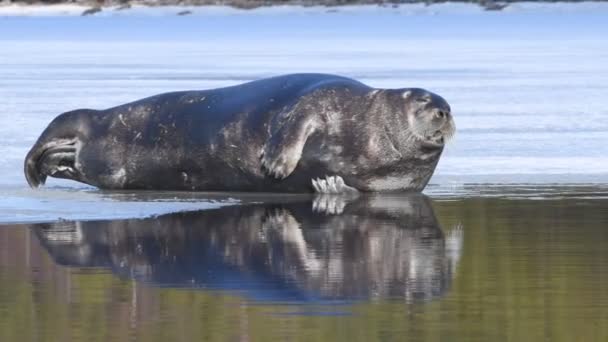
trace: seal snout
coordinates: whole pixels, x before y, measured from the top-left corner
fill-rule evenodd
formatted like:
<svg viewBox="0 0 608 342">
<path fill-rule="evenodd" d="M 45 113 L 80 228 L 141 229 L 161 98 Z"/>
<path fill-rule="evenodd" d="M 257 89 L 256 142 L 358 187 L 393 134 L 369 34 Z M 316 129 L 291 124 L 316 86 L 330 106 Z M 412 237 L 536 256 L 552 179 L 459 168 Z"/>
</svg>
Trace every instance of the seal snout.
<svg viewBox="0 0 608 342">
<path fill-rule="evenodd" d="M 456 129 L 454 121 L 449 111 L 444 113 L 442 117 L 446 120 L 445 121 L 442 126 L 442 127 L 435 133 L 441 137 L 440 142 L 442 144 L 444 144 L 451 140 L 455 133 Z"/>
<path fill-rule="evenodd" d="M 412 121 L 412 133 L 420 138 L 426 145 L 440 147 L 446 144 L 453 136 L 455 132 L 455 124 L 450 109 L 441 107 L 436 107 L 428 109 Z"/>
</svg>

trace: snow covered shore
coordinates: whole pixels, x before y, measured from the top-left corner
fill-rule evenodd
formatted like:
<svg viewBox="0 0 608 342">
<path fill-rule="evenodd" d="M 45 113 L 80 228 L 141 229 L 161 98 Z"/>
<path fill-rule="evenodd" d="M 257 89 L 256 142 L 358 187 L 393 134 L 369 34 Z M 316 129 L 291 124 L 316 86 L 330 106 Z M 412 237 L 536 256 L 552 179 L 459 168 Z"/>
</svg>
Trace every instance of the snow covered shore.
<svg viewBox="0 0 608 342">
<path fill-rule="evenodd" d="M 293 13 L 305 14 L 326 13 L 355 13 L 391 12 L 406 15 L 432 15 L 449 13 L 454 14 L 469 14 L 486 12 L 485 8 L 476 4 L 456 2 L 449 2 L 427 5 L 423 3 L 375 5 L 312 6 L 279 5 L 259 7 L 252 9 L 245 9 L 226 6 L 207 5 L 203 6 L 177 6 L 173 5 L 161 6 L 150 6 L 139 4 L 135 4 L 131 6 L 117 6 L 99 7 L 100 11 L 91 14 L 97 16 L 153 16 L 176 15 L 229 15 L 274 14 L 279 15 Z M 561 13 L 584 12 L 594 13 L 598 11 L 608 12 L 608 2 L 522 2 L 512 3 L 500 11 L 500 13 Z M 10 3 L 0 3 L 0 16 L 79 16 L 93 7 L 89 5 L 77 4 L 59 4 L 45 5 L 35 4 L 29 5 Z"/>
</svg>

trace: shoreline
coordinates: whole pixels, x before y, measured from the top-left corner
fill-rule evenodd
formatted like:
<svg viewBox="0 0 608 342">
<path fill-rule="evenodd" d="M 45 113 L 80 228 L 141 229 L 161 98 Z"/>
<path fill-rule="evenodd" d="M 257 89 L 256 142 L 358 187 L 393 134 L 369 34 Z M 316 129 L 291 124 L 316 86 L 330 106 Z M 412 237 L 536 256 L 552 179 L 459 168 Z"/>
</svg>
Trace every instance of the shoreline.
<svg viewBox="0 0 608 342">
<path fill-rule="evenodd" d="M 331 13 L 349 13 L 372 10 L 387 11 L 396 11 L 400 13 L 413 15 L 424 14 L 433 15 L 443 13 L 460 13 L 465 14 L 485 12 L 492 13 L 502 13 L 548 11 L 564 11 L 579 10 L 592 12 L 598 9 L 608 9 L 608 1 L 543 1 L 539 2 L 525 1 L 423 1 L 415 0 L 403 2 L 388 2 L 373 0 L 364 0 L 346 3 L 338 0 L 324 1 L 284 1 L 280 2 L 236 0 L 214 2 L 205 0 L 201 1 L 171 1 L 162 2 L 140 1 L 119 2 L 115 1 L 107 1 L 102 4 L 93 1 L 71 2 L 61 2 L 50 4 L 0 1 L 0 17 L 41 16 L 109 16 L 140 15 L 144 16 L 173 15 L 179 16 L 206 15 L 258 14 L 256 13 L 270 14 L 320 12 Z"/>
</svg>

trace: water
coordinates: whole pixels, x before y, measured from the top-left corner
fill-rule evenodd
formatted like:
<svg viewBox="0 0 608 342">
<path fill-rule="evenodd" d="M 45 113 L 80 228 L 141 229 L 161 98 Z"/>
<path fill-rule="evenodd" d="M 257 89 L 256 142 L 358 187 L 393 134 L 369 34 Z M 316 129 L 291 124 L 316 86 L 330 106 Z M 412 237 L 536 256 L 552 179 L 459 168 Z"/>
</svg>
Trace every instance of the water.
<svg viewBox="0 0 608 342">
<path fill-rule="evenodd" d="M 173 10 L 145 9 L 85 18 L 64 16 L 0 18 L 0 261 L 0 341 L 43 340 L 185 340 L 423 340 L 608 341 L 608 251 L 608 112 L 605 96 L 608 92 L 608 6 L 590 3 L 570 5 L 517 4 L 500 13 L 488 13 L 469 5 L 345 8 L 271 9 L 247 12 L 214 8 L 183 17 L 169 15 Z M 441 94 L 451 103 L 458 129 L 456 140 L 449 145 L 424 196 L 389 195 L 342 198 L 295 195 L 100 191 L 74 182 L 51 180 L 43 190 L 29 190 L 22 174 L 22 159 L 43 129 L 59 113 L 77 108 L 105 108 L 161 92 L 219 87 L 288 72 L 325 72 L 347 75 L 377 87 L 423 87 Z"/>
<path fill-rule="evenodd" d="M 608 275 L 605 270 L 608 259 L 608 203 L 604 192 L 602 196 L 583 198 L 572 196 L 541 200 L 530 199 L 478 198 L 438 201 L 422 196 L 365 196 L 354 199 L 302 196 L 193 212 L 172 214 L 146 219 L 63 222 L 0 227 L 0 340 L 91 340 L 120 341 L 129 339 L 198 340 L 403 340 L 432 340 L 605 341 L 608 336 Z"/>
</svg>

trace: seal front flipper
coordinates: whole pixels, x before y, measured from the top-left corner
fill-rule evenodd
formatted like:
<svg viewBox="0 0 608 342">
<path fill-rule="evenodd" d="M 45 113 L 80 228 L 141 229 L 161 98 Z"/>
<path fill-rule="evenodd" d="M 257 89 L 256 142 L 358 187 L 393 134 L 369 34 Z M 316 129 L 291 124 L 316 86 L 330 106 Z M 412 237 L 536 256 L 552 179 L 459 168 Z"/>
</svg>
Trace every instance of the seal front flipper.
<svg viewBox="0 0 608 342">
<path fill-rule="evenodd" d="M 263 169 L 265 173 L 278 179 L 283 179 L 289 176 L 295 169 L 302 155 L 303 149 L 308 138 L 317 128 L 318 124 L 316 118 L 309 114 L 294 112 L 289 112 L 279 116 L 273 126 L 280 126 L 270 136 L 267 142 L 264 146 L 260 157 Z"/>
<path fill-rule="evenodd" d="M 323 179 L 316 178 L 312 180 L 312 185 L 316 193 L 325 194 L 357 194 L 358 190 L 345 184 L 343 178 L 339 176 L 333 176 L 327 177 L 327 176 Z"/>
</svg>

